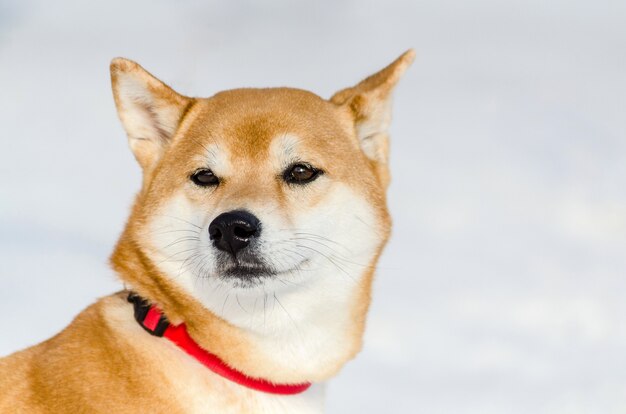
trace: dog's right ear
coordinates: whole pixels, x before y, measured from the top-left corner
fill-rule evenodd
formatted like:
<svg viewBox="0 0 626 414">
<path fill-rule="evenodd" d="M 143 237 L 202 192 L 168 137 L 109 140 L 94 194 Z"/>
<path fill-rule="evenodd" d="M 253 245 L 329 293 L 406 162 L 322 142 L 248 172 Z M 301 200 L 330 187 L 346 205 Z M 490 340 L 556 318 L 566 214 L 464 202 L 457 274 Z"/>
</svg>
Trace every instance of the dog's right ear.
<svg viewBox="0 0 626 414">
<path fill-rule="evenodd" d="M 150 170 L 155 165 L 175 133 L 184 114 L 194 100 L 181 95 L 153 76 L 135 62 L 122 58 L 115 58 L 111 63 L 110 67 L 112 87 L 117 111 L 128 137 L 130 147 L 144 172 Z"/>
</svg>

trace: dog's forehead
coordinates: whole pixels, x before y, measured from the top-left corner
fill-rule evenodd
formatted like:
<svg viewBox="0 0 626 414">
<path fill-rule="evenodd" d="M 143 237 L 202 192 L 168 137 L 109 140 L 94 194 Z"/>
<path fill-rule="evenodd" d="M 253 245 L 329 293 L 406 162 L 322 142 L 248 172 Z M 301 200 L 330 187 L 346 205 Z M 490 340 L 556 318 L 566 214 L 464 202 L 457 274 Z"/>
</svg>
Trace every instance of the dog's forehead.
<svg viewBox="0 0 626 414">
<path fill-rule="evenodd" d="M 195 114 L 185 135 L 192 137 L 189 141 L 197 146 L 198 151 L 205 152 L 203 147 L 207 147 L 214 158 L 228 153 L 229 157 L 238 158 L 258 159 L 266 157 L 283 158 L 298 151 L 314 151 L 330 143 L 337 146 L 342 137 L 349 136 L 351 123 L 338 107 L 310 92 L 287 88 L 270 88 L 266 89 L 241 89 L 221 92 L 211 98 L 199 100 L 194 110 Z"/>
</svg>

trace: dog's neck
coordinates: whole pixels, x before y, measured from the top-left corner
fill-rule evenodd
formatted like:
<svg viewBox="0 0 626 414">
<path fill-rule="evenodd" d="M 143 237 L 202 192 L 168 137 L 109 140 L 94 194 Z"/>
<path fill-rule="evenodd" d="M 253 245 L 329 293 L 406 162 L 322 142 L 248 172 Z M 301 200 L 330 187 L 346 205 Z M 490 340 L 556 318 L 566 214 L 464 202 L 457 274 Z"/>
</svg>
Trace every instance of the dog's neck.
<svg viewBox="0 0 626 414">
<path fill-rule="evenodd" d="M 147 407 L 142 411 L 160 412 L 166 410 L 177 412 L 196 413 L 217 412 L 226 414 L 249 413 L 319 414 L 323 412 L 325 383 L 316 383 L 303 392 L 291 395 L 278 395 L 273 393 L 261 392 L 242 385 L 208 368 L 166 339 L 157 337 L 146 332 L 141 328 L 133 314 L 133 306 L 127 300 L 127 292 L 121 292 L 116 295 L 102 299 L 105 305 L 101 307 L 102 323 L 108 327 L 107 334 L 117 352 L 124 350 L 124 371 L 136 378 L 139 384 L 125 388 L 127 395 Z"/>
<path fill-rule="evenodd" d="M 343 314 L 333 314 L 333 309 L 322 309 L 332 304 L 318 304 L 318 308 L 308 309 L 314 318 L 323 311 L 327 316 L 312 322 L 289 327 L 289 332 L 277 332 L 273 330 L 265 334 L 249 331 L 222 319 L 185 291 L 171 282 L 125 233 L 120 240 L 111 259 L 114 268 L 126 284 L 144 298 L 159 306 L 173 324 L 185 323 L 190 336 L 204 349 L 216 355 L 226 363 L 249 376 L 261 378 L 278 383 L 320 382 L 334 376 L 342 366 L 360 350 L 362 336 L 369 297 L 373 270 L 369 269 L 363 277 L 367 278 L 364 288 L 356 293 L 362 297 L 352 299 L 358 304 Z"/>
<path fill-rule="evenodd" d="M 150 303 L 133 292 L 129 292 L 127 299 L 133 305 L 135 318 L 139 325 L 143 327 L 145 331 L 154 336 L 166 338 L 180 349 L 195 359 L 205 367 L 228 380 L 248 388 L 270 394 L 283 395 L 291 395 L 303 393 L 310 388 L 311 383 L 293 384 L 277 384 L 261 378 L 252 378 L 245 374 L 232 368 L 226 364 L 217 356 L 200 347 L 189 335 L 185 324 L 177 325 L 172 325 L 158 307 Z"/>
</svg>

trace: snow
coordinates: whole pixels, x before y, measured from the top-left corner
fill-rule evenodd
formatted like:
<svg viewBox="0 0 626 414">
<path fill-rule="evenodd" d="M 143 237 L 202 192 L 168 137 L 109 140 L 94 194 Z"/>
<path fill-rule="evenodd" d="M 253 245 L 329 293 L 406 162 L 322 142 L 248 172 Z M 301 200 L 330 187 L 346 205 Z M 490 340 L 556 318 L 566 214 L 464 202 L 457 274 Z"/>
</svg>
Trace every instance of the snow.
<svg viewBox="0 0 626 414">
<path fill-rule="evenodd" d="M 395 222 L 394 235 L 380 265 L 363 353 L 329 384 L 327 412 L 496 413 L 619 413 L 626 409 L 626 277 L 626 3 L 569 1 L 422 0 L 289 2 L 146 1 L 0 1 L 0 226 L 0 356 L 36 343 L 61 330 L 86 304 L 121 287 L 106 264 L 141 179 L 113 107 L 107 65 L 115 55 L 133 58 L 183 93 L 208 96 L 219 90 L 242 86 L 297 86 L 327 97 L 388 63 L 408 47 L 415 47 L 419 57 L 397 89 L 394 112 L 390 201 Z"/>
</svg>

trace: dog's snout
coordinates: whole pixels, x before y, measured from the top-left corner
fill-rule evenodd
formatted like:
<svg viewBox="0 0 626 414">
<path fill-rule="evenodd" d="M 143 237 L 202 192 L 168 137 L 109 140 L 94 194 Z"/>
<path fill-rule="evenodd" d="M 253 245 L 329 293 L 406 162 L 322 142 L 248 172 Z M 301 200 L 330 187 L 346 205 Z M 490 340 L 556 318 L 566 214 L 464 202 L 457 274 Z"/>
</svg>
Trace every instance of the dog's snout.
<svg viewBox="0 0 626 414">
<path fill-rule="evenodd" d="M 208 227 L 210 238 L 218 249 L 228 252 L 234 255 L 241 250 L 249 245 L 252 239 L 259 236 L 261 227 L 260 222 L 257 217 L 246 211 L 239 210 L 224 213 L 215 218 Z"/>
</svg>

